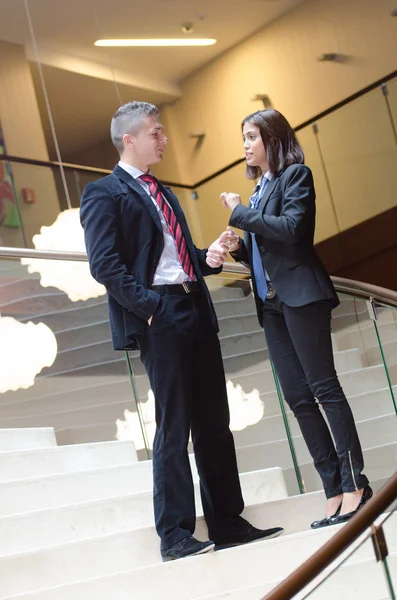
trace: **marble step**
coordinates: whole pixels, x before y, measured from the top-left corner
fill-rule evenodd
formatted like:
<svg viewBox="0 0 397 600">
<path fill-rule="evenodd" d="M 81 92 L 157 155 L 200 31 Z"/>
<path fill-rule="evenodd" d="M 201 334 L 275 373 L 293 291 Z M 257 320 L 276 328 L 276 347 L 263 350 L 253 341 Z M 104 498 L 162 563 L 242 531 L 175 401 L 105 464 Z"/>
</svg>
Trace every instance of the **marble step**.
<svg viewBox="0 0 397 600">
<path fill-rule="evenodd" d="M 150 543 L 157 560 L 158 552 L 158 540 L 154 527 L 152 501 L 145 493 L 138 495 L 128 495 L 75 504 L 0 518 L 0 556 L 30 552 L 39 549 L 43 549 L 103 536 L 122 534 L 126 531 L 146 529 L 142 532 L 136 532 L 145 549 Z M 324 512 L 325 501 L 323 492 L 314 493 L 271 500 L 271 493 L 266 501 L 246 506 L 243 515 L 259 527 L 271 527 L 277 524 L 283 526 L 287 534 L 308 530 L 310 523 Z M 201 507 L 198 503 L 196 536 L 206 539 L 206 529 Z"/>
<path fill-rule="evenodd" d="M 93 441 L 114 439 L 117 431 L 114 418 L 110 418 L 113 410 L 118 411 L 117 407 L 108 413 L 105 405 L 98 408 L 98 421 L 96 425 L 86 424 L 87 419 L 91 422 L 90 409 L 83 411 L 81 421 L 77 413 L 72 413 L 59 416 L 55 415 L 52 422 L 56 428 L 58 443 L 80 443 Z M 280 411 L 279 401 L 276 392 L 272 391 L 259 395 L 264 404 L 264 418 L 254 425 L 250 425 L 239 431 L 232 427 L 237 447 L 269 441 L 267 437 L 268 432 L 272 439 L 285 439 L 286 435 Z M 362 421 L 388 415 L 394 410 L 389 388 L 350 397 L 349 399 L 356 421 Z M 297 422 L 291 411 L 287 410 L 287 414 L 292 431 L 297 434 L 299 433 Z M 143 440 L 141 436 L 134 438 L 138 448 L 144 448 Z M 232 410 L 232 425 L 236 422 Z M 246 423 L 247 419 L 243 413 L 241 417 Z M 68 423 L 69 416 L 75 423 Z M 145 411 L 146 402 L 142 402 L 142 406 Z M 129 406 L 129 410 L 133 412 L 134 406 Z M 374 446 L 374 440 L 370 439 L 370 444 Z M 394 392 L 397 399 L 397 385 Z M 27 420 L 28 424 L 36 421 Z M 276 426 L 272 429 L 271 424 Z M 120 417 L 124 421 L 124 416 Z"/>
<path fill-rule="evenodd" d="M 340 567 L 327 581 L 317 580 L 316 588 L 311 597 L 316 600 L 333 600 L 337 598 L 341 600 L 360 600 L 364 599 L 377 600 L 388 600 L 390 596 L 383 570 L 382 563 L 377 563 L 373 557 L 353 563 L 348 562 Z M 278 582 L 265 582 L 256 585 L 220 593 L 202 596 L 193 600 L 257 600 L 270 591 Z M 397 576 L 397 553 L 388 556 L 388 565 L 394 580 Z M 295 595 L 294 600 L 303 600 L 307 597 L 308 589 L 313 589 L 311 585 L 301 592 Z"/>
<path fill-rule="evenodd" d="M 168 563 L 161 563 L 158 549 L 156 559 L 153 554 L 154 549 L 148 547 L 141 541 L 137 543 L 137 531 L 127 532 L 121 535 L 109 536 L 76 544 L 56 547 L 40 552 L 5 557 L 0 560 L 0 576 L 5 594 L 20 594 L 37 590 L 36 594 L 31 594 L 31 600 L 62 600 L 72 597 L 76 600 L 91 598 L 98 600 L 116 596 L 118 600 L 133 598 L 157 599 L 160 589 L 162 598 L 177 600 L 192 600 L 197 597 L 214 594 L 263 582 L 273 583 L 285 577 L 337 532 L 340 527 L 331 527 L 324 530 L 306 531 L 266 541 Z M 350 562 L 355 563 L 374 558 L 372 544 L 359 549 Z M 396 521 L 394 517 L 389 537 L 389 550 L 394 554 L 397 549 Z M 28 575 L 23 578 L 19 577 L 20 571 Z M 135 565 L 135 569 L 128 571 L 131 564 Z"/>
<path fill-rule="evenodd" d="M 0 482 L 15 481 L 30 478 L 41 477 L 86 471 L 93 469 L 105 468 L 113 466 L 128 465 L 137 461 L 137 456 L 133 441 L 110 441 L 108 442 L 80 445 L 52 447 L 38 450 L 27 450 L 19 452 L 5 452 L 0 454 Z"/>
<path fill-rule="evenodd" d="M 24 450 L 31 450 L 43 448 L 53 448 L 57 443 L 54 430 L 53 428 L 48 427 L 46 428 L 10 428 L 0 429 L 0 454 L 4 452 L 16 452 Z"/>
<path fill-rule="evenodd" d="M 153 486 L 151 461 L 140 462 L 97 469 L 93 469 L 19 480 L 11 480 L 0 483 L 0 515 L 7 516 L 63 506 L 69 504 L 86 502 L 103 499 L 113 496 L 147 493 L 147 502 L 151 503 L 151 498 Z M 248 504 L 285 497 L 287 495 L 281 468 L 274 468 L 256 471 L 252 473 L 240 473 L 240 480 L 246 502 Z M 199 496 L 198 476 L 191 456 L 192 471 L 197 497 Z"/>
<path fill-rule="evenodd" d="M 45 378 L 36 378 L 34 386 L 28 390 L 20 390 L 3 394 L 4 402 L 0 403 L 0 416 L 14 415 L 43 414 L 50 405 L 50 412 L 76 409 L 86 406 L 98 405 L 102 403 L 110 404 L 113 400 L 117 401 L 133 399 L 129 375 L 126 373 L 112 378 L 98 374 L 97 377 L 81 377 L 78 372 L 75 376 L 61 376 Z"/>
</svg>

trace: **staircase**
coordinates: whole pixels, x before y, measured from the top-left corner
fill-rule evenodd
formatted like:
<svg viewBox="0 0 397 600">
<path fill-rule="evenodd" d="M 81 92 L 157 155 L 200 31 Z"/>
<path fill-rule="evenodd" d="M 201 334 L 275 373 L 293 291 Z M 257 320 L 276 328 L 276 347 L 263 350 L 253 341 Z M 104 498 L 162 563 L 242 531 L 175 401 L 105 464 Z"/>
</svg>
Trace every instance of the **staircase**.
<svg viewBox="0 0 397 600">
<path fill-rule="evenodd" d="M 32 388 L 0 394 L 0 428 L 54 427 L 59 444 L 80 444 L 114 440 L 117 432 L 116 421 L 124 418 L 125 409 L 135 414 L 136 408 L 124 354 L 112 350 L 105 297 L 72 304 L 62 292 L 53 288 L 43 288 L 35 275 L 29 275 L 24 266 L 0 260 L 0 312 L 23 321 L 44 322 L 54 331 L 58 344 L 58 356 L 52 367 L 41 371 Z M 271 370 L 264 337 L 258 323 L 248 282 L 217 278 L 207 278 L 219 319 L 221 343 L 227 379 L 248 394 L 257 389 L 264 404 L 263 415 L 256 423 L 233 428 L 240 472 L 268 469 L 275 466 L 281 467 L 289 495 L 296 495 L 299 491 Z M 363 446 L 367 473 L 376 490 L 397 469 L 397 421 L 375 332 L 364 301 L 342 296 L 340 306 L 333 312 L 333 338 L 337 370 L 352 407 Z M 397 311 L 383 309 L 379 314 L 378 327 L 389 368 L 392 383 L 397 384 Z M 288 418 L 306 491 L 321 490 L 321 485 L 293 415 L 288 411 Z M 143 411 L 147 414 L 149 383 L 137 353 L 130 353 L 136 392 Z M 147 458 L 142 441 L 134 437 L 138 458 Z M 397 399 L 397 385 L 393 387 Z"/>
<path fill-rule="evenodd" d="M 252 472 L 243 472 L 240 476 L 246 503 L 244 516 L 258 527 L 284 526 L 285 534 L 279 538 L 168 563 L 161 563 L 158 538 L 153 527 L 151 461 L 138 461 L 133 442 L 105 442 L 57 447 L 54 432 L 51 428 L 36 429 L 0 430 L 0 599 L 16 598 L 31 600 L 110 600 L 154 599 L 193 600 L 208 598 L 240 600 L 258 600 L 338 531 L 338 527 L 315 531 L 308 529 L 311 521 L 323 514 L 324 500 L 322 491 L 288 498 L 282 470 L 278 467 Z M 332 578 L 314 593 L 312 598 L 330 600 L 334 598 L 380 600 L 388 597 L 383 573 L 373 557 L 372 542 L 367 542 Z M 389 565 L 393 577 L 397 576 L 397 516 L 391 516 L 386 531 L 390 554 Z M 206 539 L 206 529 L 198 496 L 197 474 L 192 461 L 197 503 L 197 538 Z"/>
</svg>

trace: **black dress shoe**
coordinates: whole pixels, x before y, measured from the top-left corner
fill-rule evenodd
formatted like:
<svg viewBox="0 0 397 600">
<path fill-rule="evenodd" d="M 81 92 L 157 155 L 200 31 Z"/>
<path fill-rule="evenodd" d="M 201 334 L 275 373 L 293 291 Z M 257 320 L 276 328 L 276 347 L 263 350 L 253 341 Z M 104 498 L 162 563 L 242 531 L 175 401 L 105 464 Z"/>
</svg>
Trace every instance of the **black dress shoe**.
<svg viewBox="0 0 397 600">
<path fill-rule="evenodd" d="M 330 521 L 330 525 L 339 524 L 344 523 L 351 519 L 373 496 L 373 492 L 370 486 L 368 484 L 364 489 L 359 504 L 355 510 L 348 513 L 331 517 Z"/>
<path fill-rule="evenodd" d="M 315 529 L 325 527 L 331 525 L 331 524 L 330 520 L 335 517 L 339 515 L 342 506 L 342 502 L 338 508 L 334 515 L 328 516 L 320 520 L 315 521 L 311 524 L 311 528 Z"/>
<path fill-rule="evenodd" d="M 202 542 L 191 536 L 182 539 L 171 547 L 169 549 L 161 551 L 163 562 L 169 561 L 205 553 L 213 549 L 215 544 L 211 541 Z"/>
<path fill-rule="evenodd" d="M 241 545 L 260 540 L 270 539 L 277 537 L 283 533 L 284 529 L 280 527 L 273 528 L 264 530 L 258 529 L 241 517 L 238 517 L 235 522 L 227 531 L 223 536 L 214 536 L 215 547 L 215 551 Z"/>
</svg>

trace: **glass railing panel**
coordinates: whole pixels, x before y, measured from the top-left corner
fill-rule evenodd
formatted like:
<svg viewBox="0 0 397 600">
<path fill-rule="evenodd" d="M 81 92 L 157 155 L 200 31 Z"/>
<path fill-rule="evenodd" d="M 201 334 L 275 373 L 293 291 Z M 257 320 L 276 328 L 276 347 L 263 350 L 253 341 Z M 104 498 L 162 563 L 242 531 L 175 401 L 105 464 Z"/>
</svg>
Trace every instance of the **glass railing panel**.
<svg viewBox="0 0 397 600">
<path fill-rule="evenodd" d="M 0 167 L 3 171 L 5 179 L 0 182 L 0 193 L 3 192 L 3 198 L 0 198 L 0 204 L 3 208 L 3 219 L 0 214 L 0 235 L 3 246 L 34 248 L 33 237 L 40 232 L 42 226 L 49 226 L 53 224 L 62 209 L 67 208 L 67 200 L 64 186 L 62 184 L 58 168 L 25 164 L 12 161 L 0 161 Z"/>
<path fill-rule="evenodd" d="M 240 194 L 244 204 L 247 204 L 256 182 L 248 180 L 245 175 L 245 164 L 243 163 L 232 168 L 208 182 L 198 187 L 196 191 L 198 196 L 196 203 L 197 213 L 202 231 L 202 238 L 204 247 L 210 245 L 220 234 L 227 226 L 230 216 L 230 211 L 223 208 L 220 198 L 220 194 L 224 192 L 234 192 Z"/>
<path fill-rule="evenodd" d="M 322 153 L 341 232 L 396 206 L 395 167 L 397 160 L 397 147 L 394 129 L 387 103 L 381 86 L 317 121 L 319 145 Z"/>
<path fill-rule="evenodd" d="M 277 388 L 263 330 L 258 321 L 254 299 L 252 295 L 250 281 L 245 278 L 237 278 L 231 274 L 225 274 L 221 277 L 208 277 L 207 281 L 218 319 L 220 329 L 219 334 L 225 371 L 231 418 L 231 429 L 234 436 L 240 472 L 245 472 L 276 467 L 282 468 L 288 491 L 291 495 L 300 492 L 299 472 L 294 464 L 295 452 L 294 444 L 299 433 L 295 421 L 291 416 L 283 413 L 284 406 L 282 396 Z"/>
<path fill-rule="evenodd" d="M 146 458 L 145 446 L 140 426 L 125 353 L 113 351 L 108 318 L 107 300 L 102 288 L 90 278 L 87 263 L 41 260 L 33 267 L 41 272 L 29 272 L 30 267 L 17 260 L 0 259 L 0 353 L 2 357 L 0 368 L 0 425 L 7 428 L 30 427 L 54 427 L 59 445 L 113 440 L 133 439 L 140 457 Z M 46 286 L 41 282 L 46 278 Z"/>
<path fill-rule="evenodd" d="M 363 450 L 365 466 L 364 470 L 371 482 L 372 487 L 376 490 L 397 470 L 397 420 L 394 412 L 393 401 L 379 343 L 374 325 L 367 307 L 366 301 L 349 295 L 339 294 L 341 303 L 332 313 L 332 334 L 335 364 L 339 379 L 353 412 Z M 294 441 L 300 469 L 305 486 L 305 490 L 309 492 L 322 489 L 321 481 L 313 466 L 312 460 L 302 439 L 299 435 Z M 393 337 L 387 324 L 388 335 Z"/>
<path fill-rule="evenodd" d="M 83 191 L 88 183 L 94 182 L 108 174 L 109 173 L 98 171 L 93 171 L 64 167 L 63 171 L 65 178 L 65 183 L 62 179 L 60 168 L 53 168 L 54 176 L 56 180 L 58 190 L 60 190 L 61 197 L 65 195 L 64 188 L 66 183 L 71 206 L 74 208 L 79 208 Z M 68 206 L 64 203 L 61 209 L 66 209 Z"/>
<path fill-rule="evenodd" d="M 387 88 L 388 101 L 390 106 L 391 118 L 393 123 L 394 129 L 397 129 L 397 78 L 393 79 L 386 84 Z"/>
<path fill-rule="evenodd" d="M 96 6 L 90 6 L 85 3 L 77 4 L 72 14 L 68 6 L 57 6 L 56 13 L 50 10 L 48 16 L 49 22 L 54 18 L 54 25 L 45 32 L 41 26 L 42 16 L 40 8 L 35 2 L 29 1 L 26 5 L 31 23 L 29 45 L 34 49 L 37 44 L 39 56 L 31 53 L 30 69 L 49 154 L 51 160 L 60 160 L 57 148 L 63 162 L 108 168 L 117 160 L 117 154 L 110 139 L 109 130 L 111 116 L 121 104 L 135 98 L 137 91 L 129 86 L 118 85 L 111 55 L 105 51 L 97 62 L 96 50 L 93 45 L 96 40 L 102 37 L 110 24 L 107 16 Z M 83 60 L 79 60 L 66 49 L 70 44 L 57 27 L 58 22 L 67 23 L 71 31 L 76 30 L 76 25 L 86 31 L 90 31 L 92 53 L 87 49 Z M 47 48 L 53 48 L 59 58 L 54 58 L 50 63 L 42 58 Z M 55 143 L 48 113 L 49 108 L 56 135 Z M 92 68 L 92 62 L 97 63 L 94 75 Z M 39 71 L 37 62 L 42 59 Z M 79 105 L 74 101 L 79 97 Z"/>
<path fill-rule="evenodd" d="M 384 561 L 385 575 L 390 591 L 391 600 L 397 600 L 397 507 L 395 502 L 392 510 L 382 522 L 382 527 L 388 555 L 387 556 Z"/>
<path fill-rule="evenodd" d="M 354 542 L 345 553 L 321 573 L 319 577 L 309 584 L 306 589 L 296 595 L 296 600 L 327 600 L 331 598 L 337 598 L 341 600 L 352 600 L 352 598 L 364 598 L 374 600 L 394 600 L 385 576 L 385 568 L 383 563 L 376 560 L 372 539 L 369 534 L 365 534 L 358 542 Z"/>
<path fill-rule="evenodd" d="M 288 438 L 280 406 L 282 398 L 278 395 L 262 329 L 258 322 L 249 280 L 244 277 L 225 273 L 221 276 L 207 277 L 206 279 L 218 318 L 220 330 L 219 336 L 224 365 L 230 412 L 230 425 L 235 441 L 239 470 L 245 472 L 279 467 L 288 474 L 288 492 L 299 493 L 298 473 L 294 469 L 292 442 Z M 155 421 L 154 400 L 149 381 L 137 352 L 129 352 L 130 362 L 136 396 L 138 400 L 139 416 L 143 425 L 147 446 L 151 453 L 155 431 Z M 297 433 L 296 425 L 292 422 L 293 434 Z M 192 445 L 188 449 L 192 453 Z"/>
<path fill-rule="evenodd" d="M 316 193 L 316 218 L 315 243 L 318 243 L 333 236 L 338 234 L 340 231 L 335 212 L 332 195 L 319 146 L 319 143 L 315 125 L 309 125 L 298 132 L 297 137 L 304 150 L 306 164 L 311 168 L 314 180 Z"/>
<path fill-rule="evenodd" d="M 387 307 L 374 303 L 374 325 L 381 353 L 382 361 L 386 371 L 394 409 L 397 416 L 397 308 Z M 397 431 L 396 438 L 397 440 Z"/>
<path fill-rule="evenodd" d="M 302 436 L 296 419 L 285 403 L 280 405 L 278 388 L 274 378 L 263 332 L 257 320 L 256 311 L 248 280 L 236 280 L 230 273 L 221 277 L 207 278 L 220 324 L 220 337 L 229 391 L 229 400 L 235 402 L 239 396 L 241 406 L 239 414 L 231 407 L 231 420 L 241 472 L 277 466 L 282 468 L 289 495 L 297 494 L 302 490 L 309 492 L 322 490 L 322 484 Z M 365 301 L 351 296 L 340 294 L 341 305 L 333 311 L 332 323 L 335 364 L 342 385 L 353 411 L 364 452 L 365 471 L 376 491 L 397 469 L 397 421 L 393 412 L 393 404 L 374 326 L 367 309 Z M 246 396 L 250 399 L 244 403 L 241 399 Z M 255 404 L 258 408 L 258 414 L 252 409 Z"/>
<path fill-rule="evenodd" d="M 390 383 L 383 356 L 385 345 L 389 356 L 393 352 L 387 349 L 393 347 L 393 340 L 397 339 L 396 327 L 392 317 L 393 313 L 392 309 L 386 309 L 378 314 L 379 320 L 374 323 L 372 307 L 364 300 L 344 295 L 344 300 L 334 312 L 333 325 L 333 338 L 336 355 L 349 357 L 350 361 L 359 361 L 340 374 L 342 383 L 352 408 L 364 453 L 365 471 L 375 489 L 379 488 L 397 469 L 397 420 L 394 408 L 393 398 L 396 394 L 397 386 Z"/>
</svg>

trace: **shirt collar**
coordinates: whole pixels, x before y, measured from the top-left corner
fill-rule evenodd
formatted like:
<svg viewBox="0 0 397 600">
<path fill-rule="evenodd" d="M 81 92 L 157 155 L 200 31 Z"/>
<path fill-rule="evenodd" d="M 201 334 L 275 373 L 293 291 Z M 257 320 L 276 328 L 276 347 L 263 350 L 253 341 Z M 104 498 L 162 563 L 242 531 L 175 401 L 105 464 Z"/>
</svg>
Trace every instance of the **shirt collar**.
<svg viewBox="0 0 397 600">
<path fill-rule="evenodd" d="M 117 164 L 128 173 L 135 179 L 139 178 L 139 177 L 145 173 L 141 171 L 141 170 L 120 160 Z"/>
<path fill-rule="evenodd" d="M 254 190 L 258 191 L 262 189 L 266 183 L 270 182 L 273 178 L 273 174 L 268 170 L 266 173 L 262 174 L 258 180 Z"/>
</svg>

